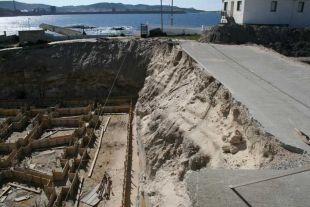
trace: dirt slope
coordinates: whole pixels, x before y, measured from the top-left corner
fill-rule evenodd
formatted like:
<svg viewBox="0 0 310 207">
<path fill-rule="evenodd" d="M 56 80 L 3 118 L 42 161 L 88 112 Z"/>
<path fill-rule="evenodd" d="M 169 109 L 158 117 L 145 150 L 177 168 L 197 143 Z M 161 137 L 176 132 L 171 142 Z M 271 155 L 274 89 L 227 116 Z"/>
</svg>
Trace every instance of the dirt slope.
<svg viewBox="0 0 310 207">
<path fill-rule="evenodd" d="M 145 69 L 148 64 L 152 54 L 152 41 L 126 40 L 109 40 L 97 42 L 80 42 L 61 44 L 24 49 L 19 51 L 0 52 L 0 99 L 9 98 L 29 99 L 50 98 L 86 98 L 105 97 L 111 85 L 118 70 L 122 65 L 122 71 L 114 89 L 114 94 L 123 96 L 136 95 L 143 85 L 145 74 Z"/>
<path fill-rule="evenodd" d="M 281 148 L 280 144 L 275 142 L 272 136 L 261 129 L 258 123 L 249 116 L 247 109 L 235 101 L 228 90 L 219 82 L 205 72 L 177 46 L 173 47 L 171 45 L 159 47 L 147 69 L 147 76 L 136 107 L 137 135 L 143 144 L 145 152 L 147 172 L 150 178 L 141 185 L 153 206 L 190 206 L 191 202 L 187 195 L 185 186 L 182 180 L 187 173 L 198 170 L 204 167 L 238 169 L 279 168 L 285 168 L 297 166 L 304 160 L 310 160 L 301 155 L 293 154 Z"/>
</svg>

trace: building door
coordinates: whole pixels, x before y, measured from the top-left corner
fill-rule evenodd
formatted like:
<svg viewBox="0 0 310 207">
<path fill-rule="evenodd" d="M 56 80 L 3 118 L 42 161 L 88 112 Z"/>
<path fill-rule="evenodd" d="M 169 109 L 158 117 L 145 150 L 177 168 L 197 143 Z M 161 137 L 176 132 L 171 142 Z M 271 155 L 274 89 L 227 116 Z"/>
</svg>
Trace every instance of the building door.
<svg viewBox="0 0 310 207">
<path fill-rule="evenodd" d="M 234 1 L 231 1 L 230 15 L 232 17 L 233 17 L 234 11 Z"/>
</svg>

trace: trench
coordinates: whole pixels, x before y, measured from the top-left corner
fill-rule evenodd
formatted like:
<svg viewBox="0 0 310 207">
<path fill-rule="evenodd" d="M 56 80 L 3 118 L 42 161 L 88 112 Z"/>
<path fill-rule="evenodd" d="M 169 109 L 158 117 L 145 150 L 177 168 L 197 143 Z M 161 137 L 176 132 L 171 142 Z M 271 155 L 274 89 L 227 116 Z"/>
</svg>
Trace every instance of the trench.
<svg viewBox="0 0 310 207">
<path fill-rule="evenodd" d="M 22 206 L 40 202 L 50 206 L 83 206 L 92 202 L 98 202 L 96 206 L 191 206 L 194 198 L 189 195 L 185 180 L 190 173 L 204 168 L 217 169 L 285 169 L 295 167 L 291 164 L 298 160 L 301 164 L 308 159 L 286 150 L 250 116 L 247 109 L 233 98 L 231 94 L 221 83 L 201 69 L 199 65 L 183 52 L 177 42 L 157 39 L 146 40 L 113 39 L 81 42 L 60 43 L 14 51 L 0 51 L 0 142 L 1 168 L 0 181 L 3 188 L 9 183 L 14 182 L 30 187 L 41 189 L 42 193 L 38 195 L 32 193 L 32 198 L 18 203 Z M 110 174 L 113 184 L 113 192 L 109 199 L 90 199 L 100 186 L 104 172 Z M 8 203 L 14 202 L 13 195 L 21 196 L 26 194 L 14 191 L 3 201 Z M 289 158 L 283 160 L 283 155 Z"/>
</svg>

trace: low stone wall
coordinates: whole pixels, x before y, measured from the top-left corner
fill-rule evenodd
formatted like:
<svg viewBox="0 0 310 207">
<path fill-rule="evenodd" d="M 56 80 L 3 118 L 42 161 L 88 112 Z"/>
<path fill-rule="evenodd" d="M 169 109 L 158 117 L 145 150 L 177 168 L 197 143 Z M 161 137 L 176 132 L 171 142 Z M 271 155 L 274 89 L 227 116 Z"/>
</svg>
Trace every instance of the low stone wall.
<svg viewBox="0 0 310 207">
<path fill-rule="evenodd" d="M 43 30 L 30 30 L 28 31 L 19 31 L 19 41 L 22 43 L 36 43 L 40 41 L 45 41 L 46 39 L 45 35 L 45 31 Z"/>
</svg>

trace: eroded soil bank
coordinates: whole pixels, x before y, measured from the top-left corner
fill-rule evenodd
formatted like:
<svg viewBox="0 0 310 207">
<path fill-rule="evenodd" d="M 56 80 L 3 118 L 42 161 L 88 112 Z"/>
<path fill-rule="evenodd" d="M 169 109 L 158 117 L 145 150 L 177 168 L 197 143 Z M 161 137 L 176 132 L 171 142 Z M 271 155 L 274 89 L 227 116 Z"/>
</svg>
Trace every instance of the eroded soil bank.
<svg viewBox="0 0 310 207">
<path fill-rule="evenodd" d="M 152 41 L 148 41 L 108 40 L 110 41 L 92 42 L 81 42 L 63 43 L 14 51 L 0 52 L 0 99 L 34 99 L 55 98 L 59 99 L 66 98 L 99 98 L 107 96 L 115 76 L 121 67 L 121 72 L 113 91 L 113 95 L 124 96 L 135 96 L 143 85 L 145 75 L 145 71 L 152 54 Z"/>
<path fill-rule="evenodd" d="M 236 169 L 258 169 L 262 168 L 285 169 L 299 167 L 310 161 L 309 156 L 296 154 L 283 149 L 273 136 L 265 131 L 249 114 L 247 109 L 241 103 L 237 102 L 228 90 L 218 81 L 208 74 L 177 46 L 162 45 L 156 52 L 147 68 L 147 75 L 143 89 L 139 92 L 139 98 L 136 109 L 137 138 L 142 142 L 145 149 L 145 157 L 149 180 L 145 181 L 142 188 L 153 206 L 191 206 L 192 201 L 188 198 L 183 180 L 185 176 L 204 167 L 213 168 Z"/>
<path fill-rule="evenodd" d="M 218 81 L 207 73 L 187 55 L 183 52 L 178 44 L 168 41 L 155 39 L 147 40 L 110 40 L 95 42 L 83 42 L 61 43 L 45 47 L 3 52 L 0 53 L 0 99 L 23 99 L 28 100 L 50 98 L 78 98 L 93 99 L 106 97 L 114 79 L 120 68 L 120 75 L 112 92 L 112 96 L 138 96 L 135 113 L 135 136 L 134 140 L 138 142 L 138 153 L 140 160 L 140 183 L 134 183 L 137 189 L 145 196 L 143 201 L 152 206 L 191 206 L 192 202 L 187 193 L 184 177 L 193 171 L 197 171 L 203 168 L 250 169 L 268 168 L 283 169 L 298 167 L 310 162 L 309 157 L 305 155 L 295 154 L 284 149 L 271 134 L 267 133 L 249 114 L 245 107 L 234 99 L 229 91 Z"/>
</svg>

